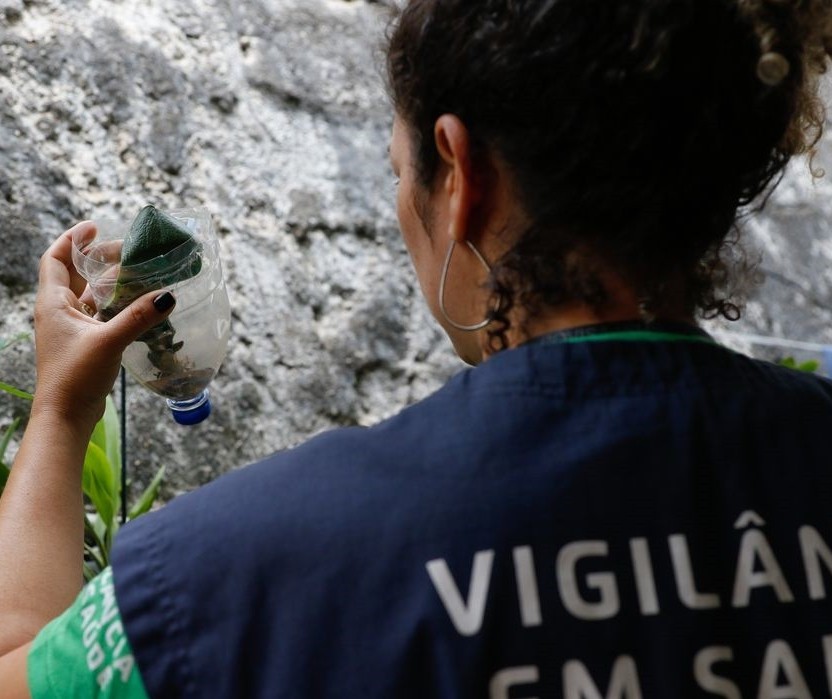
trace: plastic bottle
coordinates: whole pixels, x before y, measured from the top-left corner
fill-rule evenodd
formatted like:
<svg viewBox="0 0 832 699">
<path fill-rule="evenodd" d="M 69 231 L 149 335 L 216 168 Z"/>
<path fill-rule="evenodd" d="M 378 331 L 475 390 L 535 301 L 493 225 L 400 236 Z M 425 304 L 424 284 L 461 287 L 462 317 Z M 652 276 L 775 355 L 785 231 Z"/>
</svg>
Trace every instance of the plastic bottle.
<svg viewBox="0 0 832 699">
<path fill-rule="evenodd" d="M 96 318 L 107 320 L 122 310 L 134 299 L 150 291 L 171 291 L 176 299 L 176 306 L 168 319 L 132 343 L 123 354 L 122 364 L 140 384 L 165 398 L 175 421 L 184 425 L 199 424 L 211 413 L 208 385 L 216 374 L 226 354 L 230 332 L 230 308 L 219 255 L 219 246 L 210 215 L 204 208 L 176 210 L 165 214 L 190 234 L 189 241 L 162 254 L 133 265 L 123 265 L 122 254 L 129 226 L 113 221 L 96 221 L 96 238 L 73 241 L 73 262 L 90 287 L 98 312 Z"/>
</svg>

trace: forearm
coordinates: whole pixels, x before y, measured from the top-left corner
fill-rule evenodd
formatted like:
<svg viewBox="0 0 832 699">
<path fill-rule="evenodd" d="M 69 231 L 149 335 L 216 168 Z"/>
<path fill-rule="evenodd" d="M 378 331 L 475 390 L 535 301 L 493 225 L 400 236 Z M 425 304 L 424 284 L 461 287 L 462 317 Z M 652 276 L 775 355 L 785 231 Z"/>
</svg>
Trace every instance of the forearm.
<svg viewBox="0 0 832 699">
<path fill-rule="evenodd" d="M 76 424 L 67 417 L 40 410 L 36 400 L 28 428 L 25 433 L 8 482 L 0 502 L 0 655 L 32 639 L 39 629 L 69 606 L 81 588 L 83 581 L 83 500 L 81 486 L 83 462 L 92 427 Z"/>
<path fill-rule="evenodd" d="M 90 317 L 80 299 L 86 285 L 72 264 L 72 241 L 91 240 L 96 234 L 95 226 L 87 221 L 62 234 L 41 258 L 39 289 L 34 312 L 36 344 L 37 383 L 31 418 L 0 503 L 0 657 L 30 640 L 48 622 L 69 607 L 83 585 L 83 522 L 82 472 L 87 445 L 117 375 L 121 356 L 127 346 L 169 316 L 175 302 L 169 292 L 155 298 L 152 292 L 133 302 L 126 311 L 105 323 Z"/>
</svg>

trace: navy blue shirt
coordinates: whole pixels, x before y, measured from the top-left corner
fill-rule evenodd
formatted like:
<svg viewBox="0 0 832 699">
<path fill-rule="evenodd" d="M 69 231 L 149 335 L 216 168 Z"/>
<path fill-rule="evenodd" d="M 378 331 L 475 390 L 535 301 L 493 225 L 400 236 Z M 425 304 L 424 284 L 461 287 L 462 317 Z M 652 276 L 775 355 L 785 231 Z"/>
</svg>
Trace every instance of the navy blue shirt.
<svg viewBox="0 0 832 699">
<path fill-rule="evenodd" d="M 152 697 L 507 698 L 829 697 L 832 692 L 832 383 L 747 358 L 685 331 L 681 336 L 560 338 L 509 350 L 454 378 L 436 394 L 374 428 L 336 430 L 211 483 L 126 527 L 117 540 L 113 560 L 118 605 L 147 690 Z"/>
</svg>

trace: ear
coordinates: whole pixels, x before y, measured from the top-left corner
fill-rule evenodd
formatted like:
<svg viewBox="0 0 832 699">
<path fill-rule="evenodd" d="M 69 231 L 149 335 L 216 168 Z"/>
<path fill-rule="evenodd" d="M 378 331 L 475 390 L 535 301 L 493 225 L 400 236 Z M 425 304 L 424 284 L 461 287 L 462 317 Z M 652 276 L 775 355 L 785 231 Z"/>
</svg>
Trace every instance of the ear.
<svg viewBox="0 0 832 699">
<path fill-rule="evenodd" d="M 439 183 L 449 200 L 449 236 L 457 243 L 465 243 L 469 236 L 472 213 L 481 197 L 481 192 L 473 168 L 470 138 L 467 128 L 459 118 L 453 115 L 447 114 L 440 117 L 435 124 L 435 144 L 440 157 L 445 166 L 442 174 L 443 180 Z"/>
</svg>

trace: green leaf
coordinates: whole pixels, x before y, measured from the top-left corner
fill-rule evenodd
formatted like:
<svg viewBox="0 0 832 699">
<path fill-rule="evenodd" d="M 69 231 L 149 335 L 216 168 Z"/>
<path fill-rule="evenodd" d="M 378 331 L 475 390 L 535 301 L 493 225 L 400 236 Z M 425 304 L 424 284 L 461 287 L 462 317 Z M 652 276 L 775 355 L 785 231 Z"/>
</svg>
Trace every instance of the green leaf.
<svg viewBox="0 0 832 699">
<path fill-rule="evenodd" d="M 0 339 L 0 352 L 15 344 L 22 341 L 30 339 L 30 334 L 27 332 L 22 332 L 18 334 L 9 338 Z"/>
<path fill-rule="evenodd" d="M 84 492 L 101 518 L 108 530 L 111 528 L 117 505 L 118 496 L 115 492 L 115 483 L 113 479 L 112 470 L 105 451 L 98 445 L 92 442 L 88 445 L 84 465 L 82 483 Z"/>
<path fill-rule="evenodd" d="M 149 205 L 141 210 L 133 222 L 123 242 L 119 274 L 112 298 L 99 309 L 99 318 L 108 321 L 141 295 L 197 276 L 202 268 L 202 246 L 183 223 Z"/>
<path fill-rule="evenodd" d="M 97 545 L 92 545 L 88 542 L 84 544 L 84 558 L 90 560 L 96 568 L 100 570 L 108 566 L 104 557 L 101 553 L 102 549 Z"/>
<path fill-rule="evenodd" d="M 815 360 L 810 360 L 799 364 L 793 357 L 785 357 L 777 362 L 778 365 L 788 368 L 808 373 L 815 373 L 820 369 L 821 363 Z"/>
<path fill-rule="evenodd" d="M 20 423 L 20 418 L 16 418 L 5 431 L 0 439 L 0 494 L 3 491 L 10 475 L 10 470 L 5 461 L 5 454 L 12 437 L 18 428 Z"/>
<path fill-rule="evenodd" d="M 99 515 L 96 513 L 85 513 L 85 530 L 89 536 L 91 538 L 96 542 L 98 542 L 97 545 L 101 543 L 106 534 L 106 526 Z"/>
<path fill-rule="evenodd" d="M 95 562 L 102 569 L 108 565 L 109 561 L 109 548 L 105 540 L 106 533 L 106 528 L 100 518 L 96 513 L 91 515 L 85 515 L 84 523 L 85 525 L 85 551 Z"/>
<path fill-rule="evenodd" d="M 95 579 L 100 572 L 95 570 L 94 568 L 85 562 L 83 564 L 83 572 L 85 583 L 88 583 Z"/>
<path fill-rule="evenodd" d="M 158 257 L 163 256 L 180 246 L 186 243 L 196 248 L 196 244 L 190 231 L 170 216 L 160 211 L 151 205 L 147 205 L 139 213 L 132 223 L 122 249 L 121 262 L 122 266 L 127 267 L 148 262 Z"/>
<path fill-rule="evenodd" d="M 135 505 L 131 509 L 128 515 L 128 519 L 132 520 L 148 512 L 157 498 L 159 489 L 165 473 L 165 466 L 161 466 L 157 472 L 151 482 Z"/>
<path fill-rule="evenodd" d="M 108 395 L 104 415 L 95 427 L 90 441 L 104 451 L 112 471 L 115 497 L 119 498 L 121 490 L 121 449 L 120 426 L 113 399 Z"/>
<path fill-rule="evenodd" d="M 97 516 L 93 518 L 97 526 L 95 531 L 99 538 L 103 554 L 106 558 L 118 527 L 117 514 L 121 492 L 121 459 L 120 430 L 118 417 L 112 398 L 108 396 L 104 415 L 94 428 L 87 454 L 90 470 L 85 462 L 85 484 L 90 482 L 90 488 L 96 492 L 86 492 L 96 511 Z"/>
<path fill-rule="evenodd" d="M 3 391 L 19 398 L 25 399 L 30 401 L 34 398 L 33 394 L 23 391 L 1 381 L 0 382 L 0 391 Z"/>
<path fill-rule="evenodd" d="M 5 431 L 0 439 L 0 463 L 5 463 L 5 455 L 12 437 L 17 430 L 21 422 L 20 418 L 16 418 Z"/>
</svg>

